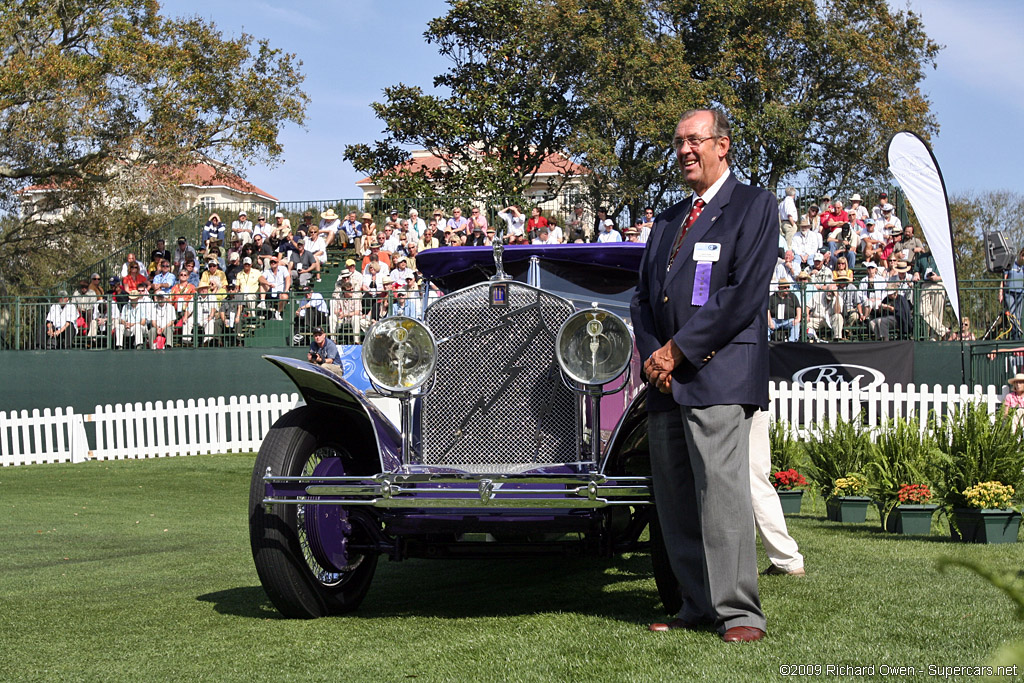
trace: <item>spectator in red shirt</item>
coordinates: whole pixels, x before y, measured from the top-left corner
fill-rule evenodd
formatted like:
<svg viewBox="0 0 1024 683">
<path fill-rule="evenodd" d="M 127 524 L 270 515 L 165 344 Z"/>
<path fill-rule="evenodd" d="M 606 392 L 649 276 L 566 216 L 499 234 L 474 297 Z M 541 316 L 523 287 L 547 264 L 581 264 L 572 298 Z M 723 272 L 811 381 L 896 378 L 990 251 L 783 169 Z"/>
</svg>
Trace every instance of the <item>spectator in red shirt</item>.
<svg viewBox="0 0 1024 683">
<path fill-rule="evenodd" d="M 136 259 L 128 265 L 128 274 L 123 278 L 121 283 L 124 290 L 129 293 L 135 291 L 147 292 L 150 286 L 148 280 L 145 275 L 141 273 L 140 264 Z"/>
<path fill-rule="evenodd" d="M 548 227 L 548 222 L 546 218 L 541 215 L 541 210 L 537 207 L 533 207 L 531 210 L 531 216 L 526 225 L 527 229 L 527 233 L 531 239 L 538 237 L 540 228 L 544 228 Z"/>
<path fill-rule="evenodd" d="M 821 224 L 824 228 L 825 235 L 840 227 L 845 223 L 849 223 L 849 218 L 848 214 L 844 209 L 842 200 L 835 200 L 830 207 L 821 217 Z"/>
</svg>

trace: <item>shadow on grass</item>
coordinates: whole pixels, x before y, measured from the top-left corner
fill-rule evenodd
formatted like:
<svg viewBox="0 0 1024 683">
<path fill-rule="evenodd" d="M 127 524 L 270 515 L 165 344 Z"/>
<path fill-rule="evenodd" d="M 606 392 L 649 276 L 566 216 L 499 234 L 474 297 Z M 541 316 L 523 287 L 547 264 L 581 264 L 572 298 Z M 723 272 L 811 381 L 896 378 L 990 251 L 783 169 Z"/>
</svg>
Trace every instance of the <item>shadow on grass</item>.
<svg viewBox="0 0 1024 683">
<path fill-rule="evenodd" d="M 844 523 L 827 520 L 819 516 L 802 514 L 791 516 L 810 522 L 814 526 L 823 530 L 833 531 L 865 539 L 882 539 L 899 542 L 908 541 L 919 541 L 933 543 L 960 545 L 959 541 L 952 539 L 948 530 L 948 526 L 941 522 L 935 526 L 929 535 L 908 535 L 891 532 L 883 529 L 877 520 L 869 520 L 864 523 Z M 787 519 L 791 517 L 787 514 Z"/>
<path fill-rule="evenodd" d="M 205 594 L 197 597 L 198 601 L 212 603 L 215 611 L 221 614 L 235 616 L 264 619 L 281 617 L 269 600 L 261 586 L 248 586 L 228 589 Z"/>
<path fill-rule="evenodd" d="M 663 610 L 652 581 L 650 558 L 646 553 L 612 558 L 566 558 L 558 557 L 522 559 L 408 560 L 398 563 L 381 563 L 366 599 L 353 617 L 369 619 L 422 616 L 455 619 L 518 616 L 556 612 L 566 612 L 604 617 L 638 624 L 661 618 Z M 196 600 L 212 603 L 219 614 L 262 619 L 281 617 L 269 601 L 261 586 L 246 586 L 200 595 Z"/>
</svg>

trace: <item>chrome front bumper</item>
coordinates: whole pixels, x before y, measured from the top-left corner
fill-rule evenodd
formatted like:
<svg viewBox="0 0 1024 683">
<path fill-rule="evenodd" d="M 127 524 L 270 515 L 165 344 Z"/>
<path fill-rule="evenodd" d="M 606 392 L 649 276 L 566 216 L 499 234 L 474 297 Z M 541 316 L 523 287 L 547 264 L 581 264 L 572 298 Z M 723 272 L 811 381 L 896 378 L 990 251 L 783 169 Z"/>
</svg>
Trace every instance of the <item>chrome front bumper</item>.
<svg viewBox="0 0 1024 683">
<path fill-rule="evenodd" d="M 651 503 L 650 477 L 608 477 L 597 473 L 574 475 L 426 474 L 405 474 L 383 473 L 372 476 L 275 476 L 268 469 L 263 479 L 266 489 L 263 503 L 267 508 L 279 504 L 366 506 L 381 508 L 436 508 L 596 509 L 614 505 L 646 505 Z"/>
</svg>

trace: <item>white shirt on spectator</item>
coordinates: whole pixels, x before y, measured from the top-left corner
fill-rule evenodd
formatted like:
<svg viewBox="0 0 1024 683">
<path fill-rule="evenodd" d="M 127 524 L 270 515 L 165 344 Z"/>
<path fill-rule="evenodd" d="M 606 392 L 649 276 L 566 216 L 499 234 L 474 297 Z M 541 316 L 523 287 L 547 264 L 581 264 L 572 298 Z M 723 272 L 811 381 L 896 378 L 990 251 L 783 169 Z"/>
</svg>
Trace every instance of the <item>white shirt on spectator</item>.
<svg viewBox="0 0 1024 683">
<path fill-rule="evenodd" d="M 382 261 L 377 262 L 379 270 L 378 274 L 381 278 L 389 276 L 390 270 L 388 265 Z M 370 276 L 369 269 L 370 263 L 368 263 L 366 267 L 363 269 L 362 274 L 364 279 L 368 279 Z"/>
<path fill-rule="evenodd" d="M 168 302 L 157 304 L 152 307 L 152 321 L 155 326 L 160 327 L 164 327 L 174 322 L 176 318 L 176 310 L 174 306 Z"/>
<path fill-rule="evenodd" d="M 321 219 L 319 223 L 319 228 L 321 232 L 327 232 L 333 235 L 337 233 L 341 228 L 341 219 L 340 218 L 332 220 Z"/>
<path fill-rule="evenodd" d="M 147 319 L 147 307 L 144 307 L 140 302 L 133 307 L 131 303 L 127 303 L 122 306 L 120 319 L 130 323 L 140 323 Z"/>
<path fill-rule="evenodd" d="M 417 217 L 416 219 L 409 218 L 409 227 L 410 231 L 415 231 L 416 237 L 418 240 L 426 230 L 426 224 L 422 218 Z"/>
<path fill-rule="evenodd" d="M 244 221 L 235 220 L 232 224 L 231 229 L 233 234 L 237 238 L 244 244 L 248 243 L 252 241 L 253 233 L 253 224 L 248 219 Z"/>
<path fill-rule="evenodd" d="M 64 305 L 54 304 L 50 307 L 46 320 L 53 325 L 54 330 L 60 330 L 67 322 L 73 326 L 79 315 L 77 307 L 70 302 Z"/>
<path fill-rule="evenodd" d="M 271 292 L 278 293 L 284 292 L 287 284 L 287 279 L 289 272 L 287 267 L 279 264 L 276 268 L 272 267 L 264 271 L 264 277 L 271 285 Z"/>
<path fill-rule="evenodd" d="M 506 222 L 507 230 L 506 237 L 513 236 L 522 236 L 525 232 L 525 226 L 526 218 L 521 212 L 518 216 L 514 216 L 511 212 L 499 211 L 497 215 Z"/>
<path fill-rule="evenodd" d="M 852 206 L 847 209 L 848 214 L 851 220 L 853 220 L 855 216 L 857 220 L 862 222 L 867 220 L 871 216 L 867 208 L 862 204 L 860 204 L 855 211 Z"/>
<path fill-rule="evenodd" d="M 805 231 L 802 229 L 796 232 L 792 238 L 791 244 L 791 248 L 797 260 L 810 265 L 813 260 L 813 256 L 821 250 L 822 244 L 822 239 L 820 233 L 810 230 Z"/>
<path fill-rule="evenodd" d="M 254 229 L 253 234 L 262 234 L 265 243 L 268 240 L 274 229 L 268 224 L 265 222 L 261 225 L 257 224 Z"/>
<path fill-rule="evenodd" d="M 311 292 L 308 297 L 301 302 L 298 314 L 300 318 L 305 316 L 306 310 L 301 307 L 308 306 L 319 311 L 325 315 L 329 315 L 329 309 L 325 301 L 319 292 Z"/>
<path fill-rule="evenodd" d="M 799 222 L 799 216 L 795 201 L 795 197 L 787 195 L 779 205 L 779 210 L 780 222 L 784 224 L 791 218 L 794 226 Z"/>
<path fill-rule="evenodd" d="M 307 238 L 306 247 L 307 251 L 313 253 L 320 263 L 325 263 L 327 260 L 327 250 L 326 241 L 321 231 L 316 238 L 311 240 Z"/>
</svg>

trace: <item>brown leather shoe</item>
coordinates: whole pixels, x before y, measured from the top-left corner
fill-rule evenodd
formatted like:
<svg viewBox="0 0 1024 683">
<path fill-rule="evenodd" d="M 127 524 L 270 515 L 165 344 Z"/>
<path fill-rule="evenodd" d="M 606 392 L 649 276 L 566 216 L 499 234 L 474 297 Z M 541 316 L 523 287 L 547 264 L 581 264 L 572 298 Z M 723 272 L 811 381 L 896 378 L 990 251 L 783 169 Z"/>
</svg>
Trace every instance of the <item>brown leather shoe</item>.
<svg viewBox="0 0 1024 683">
<path fill-rule="evenodd" d="M 725 642 L 750 642 L 757 641 L 765 637 L 766 632 L 756 627 L 742 626 L 728 628 L 721 638 Z"/>
<path fill-rule="evenodd" d="M 700 629 L 698 625 L 687 622 L 679 618 L 676 618 L 667 623 L 654 623 L 649 626 L 649 630 L 653 632 L 661 632 L 679 629 L 694 630 Z"/>
<path fill-rule="evenodd" d="M 771 565 L 761 573 L 765 576 L 777 575 L 800 576 L 805 576 L 806 574 L 805 569 L 802 567 L 788 571 L 782 569 L 774 565 Z"/>
</svg>

